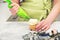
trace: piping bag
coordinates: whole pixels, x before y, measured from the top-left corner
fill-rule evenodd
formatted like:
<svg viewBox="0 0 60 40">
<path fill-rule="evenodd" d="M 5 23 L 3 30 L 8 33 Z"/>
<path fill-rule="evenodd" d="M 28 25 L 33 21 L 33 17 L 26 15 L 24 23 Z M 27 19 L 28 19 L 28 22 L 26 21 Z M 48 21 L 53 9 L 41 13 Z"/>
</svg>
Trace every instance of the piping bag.
<svg viewBox="0 0 60 40">
<path fill-rule="evenodd" d="M 17 14 L 17 16 L 22 17 L 24 19 L 30 19 L 30 15 L 29 17 L 24 10 L 20 7 L 19 8 Z M 6 1 L 8 4 L 8 8 L 12 8 L 11 4 L 12 4 L 11 0 L 3 0 Z"/>
</svg>

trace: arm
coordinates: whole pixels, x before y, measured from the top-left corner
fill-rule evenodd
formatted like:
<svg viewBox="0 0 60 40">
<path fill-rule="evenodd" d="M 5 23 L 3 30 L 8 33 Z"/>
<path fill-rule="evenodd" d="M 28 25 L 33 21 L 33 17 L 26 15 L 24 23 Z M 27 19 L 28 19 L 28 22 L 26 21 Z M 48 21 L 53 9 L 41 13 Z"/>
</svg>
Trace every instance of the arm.
<svg viewBox="0 0 60 40">
<path fill-rule="evenodd" d="M 59 2 L 57 3 L 56 3 L 52 9 L 52 10 L 46 19 L 47 20 L 51 21 L 49 22 L 52 23 L 56 17 L 60 14 L 60 2 Z M 52 20 L 49 20 L 50 18 Z"/>
<path fill-rule="evenodd" d="M 38 31 L 45 30 L 45 31 L 50 28 L 51 23 L 52 23 L 59 14 L 60 12 L 60 0 L 59 1 L 55 0 L 54 5 L 54 6 L 51 11 L 47 18 L 46 19 L 41 21 L 41 23 L 40 21 L 36 27 L 37 32 Z"/>
</svg>

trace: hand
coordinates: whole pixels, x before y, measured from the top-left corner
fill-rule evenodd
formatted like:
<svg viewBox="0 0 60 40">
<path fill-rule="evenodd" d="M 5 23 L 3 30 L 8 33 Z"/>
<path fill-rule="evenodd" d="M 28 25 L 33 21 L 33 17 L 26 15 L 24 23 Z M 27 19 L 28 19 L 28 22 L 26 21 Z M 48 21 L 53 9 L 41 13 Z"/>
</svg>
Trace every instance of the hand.
<svg viewBox="0 0 60 40">
<path fill-rule="evenodd" d="M 47 31 L 50 27 L 50 23 L 51 25 L 50 21 L 44 20 L 43 20 L 37 24 L 36 29 L 38 31 Z"/>
<path fill-rule="evenodd" d="M 13 16 L 14 15 L 15 16 L 20 6 L 16 3 L 12 2 L 11 6 L 13 7 L 10 9 L 10 10 Z"/>
</svg>

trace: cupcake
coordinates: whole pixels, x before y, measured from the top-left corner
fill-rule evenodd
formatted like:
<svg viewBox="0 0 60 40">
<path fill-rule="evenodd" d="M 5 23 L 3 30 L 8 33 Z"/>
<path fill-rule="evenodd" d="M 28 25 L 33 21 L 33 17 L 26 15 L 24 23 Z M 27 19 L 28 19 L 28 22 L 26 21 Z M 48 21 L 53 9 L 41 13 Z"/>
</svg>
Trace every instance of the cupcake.
<svg viewBox="0 0 60 40">
<path fill-rule="evenodd" d="M 36 19 L 30 19 L 29 22 L 29 28 L 31 31 L 35 31 L 36 30 L 36 26 L 38 22 L 38 20 Z"/>
</svg>

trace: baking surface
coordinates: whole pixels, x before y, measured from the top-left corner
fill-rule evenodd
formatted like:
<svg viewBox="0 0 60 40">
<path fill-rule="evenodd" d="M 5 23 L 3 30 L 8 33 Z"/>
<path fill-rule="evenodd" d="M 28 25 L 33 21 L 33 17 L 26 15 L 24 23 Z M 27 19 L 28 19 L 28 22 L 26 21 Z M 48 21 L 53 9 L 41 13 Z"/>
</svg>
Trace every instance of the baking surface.
<svg viewBox="0 0 60 40">
<path fill-rule="evenodd" d="M 28 29 L 29 25 L 27 23 L 15 22 L 2 22 L 4 23 L 0 23 L 0 39 L 3 40 L 23 40 L 22 37 L 24 35 L 30 32 L 29 27 Z M 60 33 L 59 28 L 60 30 L 60 22 L 58 21 L 59 22 L 54 22 L 51 27 L 52 27 L 53 30 L 53 27 L 57 28 Z M 49 29 L 49 31 L 50 31 L 50 30 Z"/>
<path fill-rule="evenodd" d="M 7 23 L 3 22 L 5 23 L 0 23 L 0 39 L 3 40 L 22 40 L 22 36 L 30 31 L 29 30 L 29 29 L 27 24 L 23 23 L 17 23 L 19 22 L 15 23 L 17 22 L 11 23 L 12 22 Z"/>
</svg>

